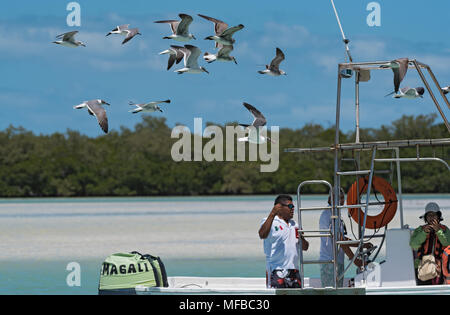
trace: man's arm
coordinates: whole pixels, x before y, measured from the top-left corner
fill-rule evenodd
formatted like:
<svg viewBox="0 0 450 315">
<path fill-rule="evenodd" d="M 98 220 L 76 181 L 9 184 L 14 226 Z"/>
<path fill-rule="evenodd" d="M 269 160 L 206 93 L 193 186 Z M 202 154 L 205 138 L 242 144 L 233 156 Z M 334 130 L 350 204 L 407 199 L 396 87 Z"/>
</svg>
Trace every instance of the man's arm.
<svg viewBox="0 0 450 315">
<path fill-rule="evenodd" d="M 420 227 L 416 228 L 410 238 L 410 245 L 412 249 L 417 250 L 418 250 L 425 241 L 427 237 L 427 233 L 422 226 L 418 226 Z"/>
<path fill-rule="evenodd" d="M 260 239 L 265 239 L 269 235 L 273 221 L 278 212 L 282 205 L 278 204 L 276 205 L 275 205 L 264 223 L 263 223 L 258 232 Z"/>
<path fill-rule="evenodd" d="M 439 240 L 444 247 L 446 247 L 450 245 L 450 229 L 446 227 L 445 230 L 441 229 L 440 229 L 436 232 L 436 236 L 437 234 Z"/>
</svg>

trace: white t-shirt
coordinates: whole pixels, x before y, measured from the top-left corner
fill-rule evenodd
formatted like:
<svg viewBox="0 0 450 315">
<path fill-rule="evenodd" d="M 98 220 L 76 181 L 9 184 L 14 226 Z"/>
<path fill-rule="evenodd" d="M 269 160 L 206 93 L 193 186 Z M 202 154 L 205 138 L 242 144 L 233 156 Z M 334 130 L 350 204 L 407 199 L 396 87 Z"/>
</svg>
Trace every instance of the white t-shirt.
<svg viewBox="0 0 450 315">
<path fill-rule="evenodd" d="M 333 260 L 333 242 L 331 237 L 321 237 L 320 256 L 319 260 Z M 319 224 L 319 229 L 324 230 L 331 229 L 332 220 L 331 217 L 331 210 L 326 208 L 321 214 Z M 337 258 L 338 263 L 344 264 L 344 251 L 339 247 Z M 344 224 L 345 223 L 341 222 L 341 235 L 345 235 L 345 231 Z"/>
<path fill-rule="evenodd" d="M 266 268 L 270 272 L 276 269 L 299 269 L 298 264 L 298 226 L 296 222 L 291 219 L 288 224 L 287 222 L 275 215 L 270 232 L 264 242 L 264 251 L 266 258 Z M 267 218 L 263 218 L 261 225 L 265 222 Z"/>
</svg>

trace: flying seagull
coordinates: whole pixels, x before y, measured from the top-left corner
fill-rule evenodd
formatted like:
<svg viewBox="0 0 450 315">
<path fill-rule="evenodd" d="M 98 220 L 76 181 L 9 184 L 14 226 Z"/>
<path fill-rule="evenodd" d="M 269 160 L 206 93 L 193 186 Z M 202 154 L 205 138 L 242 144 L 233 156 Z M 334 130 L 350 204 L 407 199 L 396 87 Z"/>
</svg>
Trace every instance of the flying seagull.
<svg viewBox="0 0 450 315">
<path fill-rule="evenodd" d="M 168 20 L 156 21 L 153 23 L 166 23 L 170 24 L 172 32 L 171 36 L 166 36 L 162 38 L 164 39 L 173 39 L 182 42 L 186 42 L 192 39 L 196 39 L 194 35 L 189 33 L 189 25 L 192 23 L 193 19 L 190 15 L 184 14 L 182 13 L 178 15 L 181 19 L 180 21 L 174 20 Z"/>
<path fill-rule="evenodd" d="M 134 28 L 130 29 L 129 26 L 131 24 L 126 24 L 118 26 L 107 34 L 105 35 L 108 36 L 112 34 L 117 34 L 122 35 L 127 37 L 123 40 L 122 45 L 126 43 L 131 40 L 131 39 L 137 35 L 142 35 L 139 31 L 139 29 L 138 28 Z"/>
<path fill-rule="evenodd" d="M 220 61 L 225 62 L 234 61 L 235 64 L 237 64 L 235 57 L 229 55 L 233 50 L 233 46 L 231 45 L 225 45 L 219 44 L 220 50 L 215 54 L 211 54 L 207 52 L 204 54 L 203 58 L 209 63 L 211 63 L 215 61 Z"/>
<path fill-rule="evenodd" d="M 198 47 L 190 45 L 186 45 L 180 50 L 183 52 L 184 56 L 184 68 L 176 70 L 179 74 L 185 73 L 185 72 L 198 74 L 199 73 L 205 72 L 209 74 L 209 73 L 205 68 L 198 65 L 198 57 L 200 56 L 201 52 L 201 51 Z"/>
<path fill-rule="evenodd" d="M 258 71 L 258 73 L 263 74 L 268 74 L 274 76 L 287 75 L 285 71 L 279 69 L 279 66 L 281 62 L 285 59 L 285 54 L 280 50 L 282 49 L 276 48 L 276 57 L 272 60 L 270 65 L 266 65 L 266 69 L 262 71 Z"/>
<path fill-rule="evenodd" d="M 136 108 L 128 112 L 132 112 L 134 114 L 140 112 L 153 112 L 158 111 L 163 112 L 159 106 L 158 105 L 158 104 L 165 103 L 169 103 L 172 101 L 168 100 L 164 100 L 166 101 L 161 101 L 151 102 L 143 104 L 136 104 L 130 101 L 129 104 L 132 105 L 136 106 Z"/>
<path fill-rule="evenodd" d="M 70 31 L 72 32 L 67 32 L 59 35 L 55 37 L 59 40 L 53 42 L 53 43 L 61 45 L 67 47 L 75 48 L 79 46 L 87 47 L 86 46 L 86 45 L 80 41 L 75 40 L 75 35 L 79 32 L 77 31 Z"/>
<path fill-rule="evenodd" d="M 228 24 L 220 20 L 210 17 L 204 15 L 198 14 L 201 17 L 210 21 L 214 23 L 215 35 L 206 37 L 205 40 L 212 40 L 216 41 L 216 49 L 218 46 L 217 44 L 228 45 L 232 45 L 236 42 L 232 37 L 234 33 L 244 28 L 244 25 L 240 24 L 236 26 L 228 28 Z"/>
<path fill-rule="evenodd" d="M 243 124 L 238 125 L 245 127 L 248 132 L 248 137 L 238 138 L 238 141 L 243 142 L 247 142 L 259 144 L 265 143 L 267 140 L 275 142 L 268 137 L 260 134 L 260 128 L 266 125 L 266 119 L 262 113 L 257 109 L 253 106 L 245 102 L 242 104 L 250 111 L 254 118 L 254 119 L 251 125 Z"/>
<path fill-rule="evenodd" d="M 136 36 L 137 35 L 142 35 L 139 31 L 139 29 L 137 28 L 132 28 L 134 29 L 129 29 L 125 39 L 123 40 L 122 45 L 126 43 Z"/>
<path fill-rule="evenodd" d="M 108 132 L 108 121 L 105 109 L 101 106 L 104 104 L 109 105 L 111 105 L 105 101 L 100 99 L 98 99 L 94 100 L 86 101 L 81 104 L 74 106 L 74 109 L 79 109 L 87 107 L 88 111 L 89 114 L 95 116 L 102 130 L 106 133 Z"/>
<path fill-rule="evenodd" d="M 409 61 L 408 58 L 400 58 L 390 62 L 389 65 L 382 65 L 381 68 L 391 68 L 394 74 L 394 92 L 387 95 L 390 95 L 394 93 L 398 93 L 400 86 L 400 84 L 404 78 L 406 74 L 408 69 L 408 65 Z"/>
<path fill-rule="evenodd" d="M 443 87 L 442 90 L 444 94 L 445 95 L 449 93 L 450 91 L 450 86 L 445 86 L 447 87 Z"/>
<path fill-rule="evenodd" d="M 395 95 L 394 94 L 394 98 L 401 98 L 414 99 L 419 97 L 423 98 L 423 95 L 425 91 L 423 87 L 418 87 L 414 88 L 404 87 L 399 90 L 400 93 Z"/>
<path fill-rule="evenodd" d="M 183 51 L 181 50 L 185 47 L 172 45 L 171 44 L 170 49 L 168 49 L 159 53 L 159 55 L 165 54 L 169 54 L 168 64 L 167 69 L 168 70 L 172 67 L 174 63 L 178 64 L 184 57 Z"/>
<path fill-rule="evenodd" d="M 128 34 L 129 25 L 131 24 L 126 24 L 118 26 L 107 34 L 105 35 L 108 36 L 112 34 L 117 34 L 125 36 Z"/>
</svg>

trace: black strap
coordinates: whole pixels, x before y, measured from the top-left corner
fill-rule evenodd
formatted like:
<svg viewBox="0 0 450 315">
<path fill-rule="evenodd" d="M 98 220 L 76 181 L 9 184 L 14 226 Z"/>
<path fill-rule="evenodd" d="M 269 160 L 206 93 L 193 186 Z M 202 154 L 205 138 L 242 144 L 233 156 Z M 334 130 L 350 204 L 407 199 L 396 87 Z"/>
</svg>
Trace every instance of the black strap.
<svg viewBox="0 0 450 315">
<path fill-rule="evenodd" d="M 161 282 L 159 278 L 157 269 L 153 262 L 155 260 L 157 260 L 157 257 L 147 254 L 143 255 L 140 253 L 136 251 L 132 251 L 131 254 L 136 254 L 140 255 L 141 259 L 146 260 L 149 262 L 152 268 L 154 276 L 155 282 L 156 280 L 156 285 L 157 287 L 161 287 Z"/>
</svg>

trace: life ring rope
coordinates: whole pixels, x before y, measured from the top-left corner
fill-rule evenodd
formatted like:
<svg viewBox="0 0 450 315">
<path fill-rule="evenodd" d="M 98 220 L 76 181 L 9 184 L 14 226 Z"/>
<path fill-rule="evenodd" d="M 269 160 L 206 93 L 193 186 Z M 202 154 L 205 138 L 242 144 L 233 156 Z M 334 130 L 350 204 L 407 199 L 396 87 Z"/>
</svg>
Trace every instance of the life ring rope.
<svg viewBox="0 0 450 315">
<path fill-rule="evenodd" d="M 394 190 L 390 184 L 381 177 L 373 176 L 372 181 L 372 189 L 376 195 L 376 191 L 380 192 L 383 196 L 385 201 L 380 204 L 384 204 L 384 208 L 382 212 L 375 216 L 367 215 L 365 227 L 371 229 L 378 229 L 388 224 L 394 217 L 397 209 L 398 201 Z M 367 191 L 368 181 L 368 176 L 359 179 L 359 182 L 355 181 L 350 188 L 347 194 L 347 205 L 353 205 L 357 204 L 358 196 L 360 196 Z M 348 211 L 353 220 L 362 226 L 363 222 L 358 222 L 358 212 L 360 218 L 364 218 L 364 212 L 359 208 L 349 208 Z M 359 194 L 357 194 L 357 186 L 358 182 L 360 189 Z"/>
</svg>

